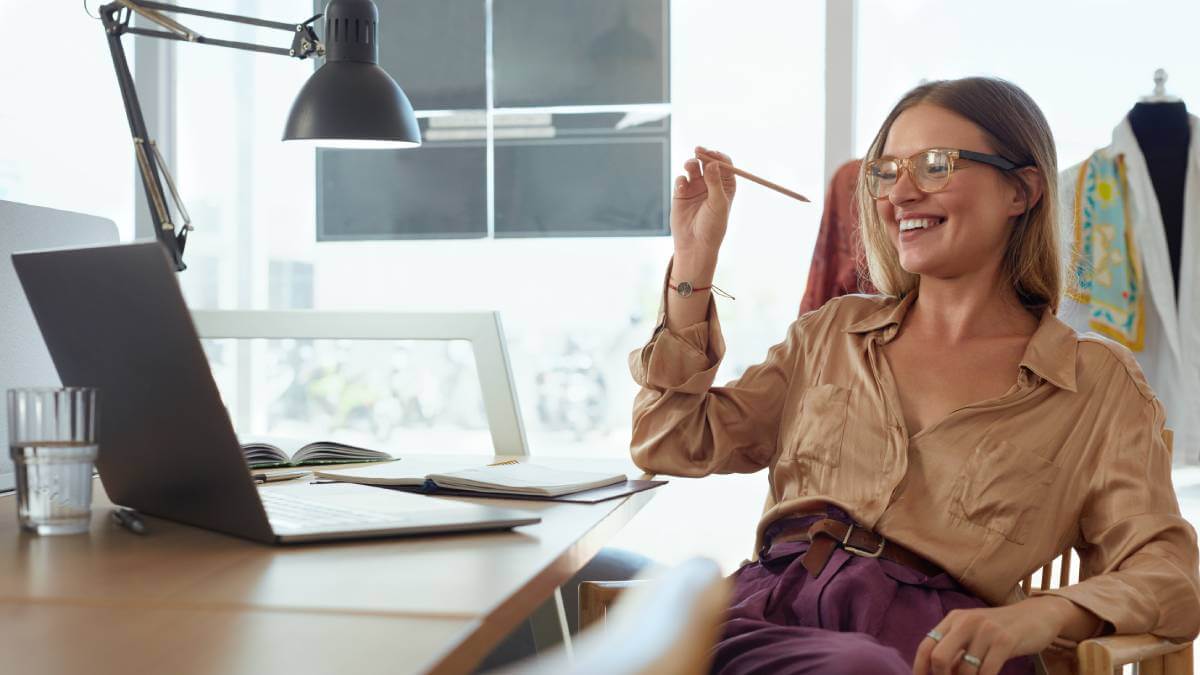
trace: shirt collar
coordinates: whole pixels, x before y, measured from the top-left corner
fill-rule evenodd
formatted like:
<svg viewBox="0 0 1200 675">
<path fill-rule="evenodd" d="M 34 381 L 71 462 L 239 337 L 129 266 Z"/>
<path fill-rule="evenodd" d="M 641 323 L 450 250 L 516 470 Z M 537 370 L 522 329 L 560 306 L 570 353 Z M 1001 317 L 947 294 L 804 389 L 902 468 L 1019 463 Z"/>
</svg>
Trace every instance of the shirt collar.
<svg viewBox="0 0 1200 675">
<path fill-rule="evenodd" d="M 1047 309 L 1043 311 L 1038 327 L 1030 340 L 1022 359 L 1021 364 L 1058 387 L 1073 392 L 1077 392 L 1076 375 L 1076 358 L 1078 343 L 1076 331 L 1061 320 L 1052 312 Z"/>
<path fill-rule="evenodd" d="M 889 327 L 898 327 L 902 321 L 917 294 L 914 290 L 897 300 L 890 297 L 886 303 L 866 317 L 849 326 L 845 331 L 852 333 L 865 333 L 872 332 Z M 887 335 L 885 339 L 890 340 L 891 335 Z"/>
<path fill-rule="evenodd" d="M 1077 391 L 1076 368 L 1077 335 L 1073 329 L 1048 310 L 1044 310 L 1037 328 L 1031 338 L 1019 364 L 1060 388 L 1073 392 Z M 850 325 L 845 332 L 863 334 L 884 330 L 883 342 L 891 340 L 917 295 L 914 290 L 898 300 L 893 299 L 862 319 Z"/>
</svg>

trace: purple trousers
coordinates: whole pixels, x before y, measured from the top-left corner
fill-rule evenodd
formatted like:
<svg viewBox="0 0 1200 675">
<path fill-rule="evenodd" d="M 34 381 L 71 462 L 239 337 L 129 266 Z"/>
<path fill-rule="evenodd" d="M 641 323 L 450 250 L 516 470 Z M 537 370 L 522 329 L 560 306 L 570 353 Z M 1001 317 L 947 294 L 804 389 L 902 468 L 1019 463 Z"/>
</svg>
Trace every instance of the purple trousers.
<svg viewBox="0 0 1200 675">
<path fill-rule="evenodd" d="M 813 579 L 798 559 L 808 548 L 808 542 L 783 542 L 771 545 L 769 527 L 759 561 L 745 565 L 734 574 L 733 597 L 714 656 L 712 672 L 722 675 L 861 674 L 866 673 L 910 675 L 919 642 L 951 610 L 989 606 L 943 572 L 931 577 L 889 560 L 856 556 L 836 547 L 819 577 Z M 1028 675 L 1035 672 L 1034 658 L 1025 656 L 1008 660 L 1000 675 Z M 826 517 L 851 522 L 850 518 L 838 508 L 830 506 Z M 813 521 L 823 516 L 805 516 L 802 520 Z"/>
</svg>

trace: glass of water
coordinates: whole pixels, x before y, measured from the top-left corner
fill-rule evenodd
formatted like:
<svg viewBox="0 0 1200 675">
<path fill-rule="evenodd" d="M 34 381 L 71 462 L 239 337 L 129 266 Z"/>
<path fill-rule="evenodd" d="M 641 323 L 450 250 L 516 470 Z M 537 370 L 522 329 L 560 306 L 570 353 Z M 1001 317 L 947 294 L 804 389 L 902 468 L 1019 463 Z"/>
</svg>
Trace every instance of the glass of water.
<svg viewBox="0 0 1200 675">
<path fill-rule="evenodd" d="M 19 523 L 22 528 L 43 535 L 74 534 L 88 532 L 91 516 L 93 466 L 97 453 L 97 389 L 88 387 L 12 389 L 8 391 L 8 420 L 10 452 L 15 466 Z"/>
</svg>

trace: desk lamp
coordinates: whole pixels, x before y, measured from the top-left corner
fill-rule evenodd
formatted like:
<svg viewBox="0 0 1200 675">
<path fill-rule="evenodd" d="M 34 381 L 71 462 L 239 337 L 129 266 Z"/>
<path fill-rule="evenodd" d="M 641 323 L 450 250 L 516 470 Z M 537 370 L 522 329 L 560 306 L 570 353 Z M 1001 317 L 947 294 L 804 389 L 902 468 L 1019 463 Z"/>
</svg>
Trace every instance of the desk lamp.
<svg viewBox="0 0 1200 675">
<path fill-rule="evenodd" d="M 307 81 L 293 102 L 283 133 L 283 141 L 301 141 L 328 147 L 357 148 L 397 148 L 420 146 L 420 131 L 409 99 L 397 84 L 378 64 L 378 10 L 372 0 L 331 0 L 325 11 L 299 24 L 276 22 L 144 0 L 119 0 L 100 6 L 100 18 L 104 27 L 131 132 L 140 175 L 147 197 L 156 236 L 167 249 L 178 271 L 187 268 L 181 258 L 192 223 L 158 147 L 149 136 L 121 41 L 122 34 L 131 34 L 212 45 L 306 59 L 311 56 L 325 56 L 325 62 Z M 208 38 L 185 27 L 162 12 L 192 15 L 290 32 L 291 46 L 284 48 Z M 134 12 L 166 30 L 133 27 L 129 24 Z M 159 177 L 164 177 L 180 222 L 174 223 Z M 325 16 L 325 42 L 318 39 L 312 24 Z"/>
</svg>

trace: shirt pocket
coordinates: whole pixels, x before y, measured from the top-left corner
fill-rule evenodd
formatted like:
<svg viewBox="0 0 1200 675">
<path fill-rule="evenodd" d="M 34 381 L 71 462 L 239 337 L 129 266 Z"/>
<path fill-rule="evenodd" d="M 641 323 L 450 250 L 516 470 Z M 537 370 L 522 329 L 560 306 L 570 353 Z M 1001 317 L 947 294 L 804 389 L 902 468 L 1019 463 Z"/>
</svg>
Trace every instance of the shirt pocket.
<svg viewBox="0 0 1200 675">
<path fill-rule="evenodd" d="M 973 523 L 998 533 L 1015 544 L 1025 544 L 1031 529 L 1037 523 L 1048 486 L 1052 485 L 1058 477 L 1060 467 L 1028 450 L 1022 449 L 1006 441 L 981 442 L 975 449 L 958 476 L 951 497 L 951 512 Z"/>
<path fill-rule="evenodd" d="M 849 389 L 833 384 L 822 384 L 807 389 L 802 399 L 800 413 L 781 455 L 781 461 L 808 461 L 835 467 L 840 464 L 842 444 L 848 413 Z"/>
</svg>

